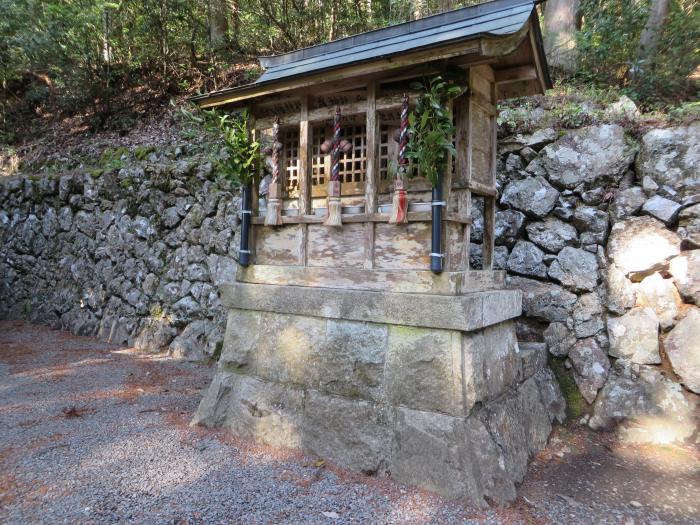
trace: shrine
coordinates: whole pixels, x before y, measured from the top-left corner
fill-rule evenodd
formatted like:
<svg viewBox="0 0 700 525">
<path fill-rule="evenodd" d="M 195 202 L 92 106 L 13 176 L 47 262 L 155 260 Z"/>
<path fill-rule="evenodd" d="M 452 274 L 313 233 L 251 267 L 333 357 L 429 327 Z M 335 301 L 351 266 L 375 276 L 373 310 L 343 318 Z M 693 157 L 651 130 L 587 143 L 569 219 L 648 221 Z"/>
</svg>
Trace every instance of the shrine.
<svg viewBox="0 0 700 525">
<path fill-rule="evenodd" d="M 357 471 L 380 474 L 451 497 L 469 496 L 474 502 L 511 500 L 525 472 L 528 457 L 543 447 L 551 430 L 545 384 L 518 348 L 513 321 L 521 312 L 521 292 L 505 289 L 505 272 L 493 270 L 496 187 L 496 105 L 499 100 L 541 93 L 550 86 L 534 0 L 497 0 L 259 60 L 265 71 L 256 83 L 194 97 L 200 107 L 247 113 L 251 137 L 260 142 L 266 166 L 244 190 L 237 280 L 221 287 L 222 301 L 228 312 L 226 336 L 216 375 L 194 418 L 194 423 L 226 427 L 239 437 L 274 446 L 299 449 Z M 482 264 L 470 269 L 471 209 L 479 201 L 484 210 Z"/>
</svg>

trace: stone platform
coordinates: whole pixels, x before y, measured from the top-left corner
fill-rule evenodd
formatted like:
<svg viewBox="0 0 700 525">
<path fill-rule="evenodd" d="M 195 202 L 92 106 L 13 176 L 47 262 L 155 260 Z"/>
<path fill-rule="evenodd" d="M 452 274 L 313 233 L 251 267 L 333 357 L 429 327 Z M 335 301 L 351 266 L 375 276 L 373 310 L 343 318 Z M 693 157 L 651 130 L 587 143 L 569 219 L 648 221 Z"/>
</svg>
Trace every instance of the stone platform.
<svg viewBox="0 0 700 525">
<path fill-rule="evenodd" d="M 518 346 L 512 321 L 521 311 L 520 291 L 496 290 L 453 295 L 421 294 L 239 283 L 222 287 L 223 301 L 229 312 L 224 345 L 216 374 L 192 422 L 214 427 L 225 426 L 240 437 L 278 447 L 295 448 L 328 459 L 346 468 L 370 474 L 388 474 L 397 481 L 421 487 L 451 498 L 467 496 L 476 504 L 483 504 L 485 496 L 502 503 L 515 498 L 515 484 L 523 479 L 529 456 L 545 446 L 554 418 L 563 419 L 564 403 L 553 375 L 546 366 L 546 351 L 543 345 Z"/>
</svg>

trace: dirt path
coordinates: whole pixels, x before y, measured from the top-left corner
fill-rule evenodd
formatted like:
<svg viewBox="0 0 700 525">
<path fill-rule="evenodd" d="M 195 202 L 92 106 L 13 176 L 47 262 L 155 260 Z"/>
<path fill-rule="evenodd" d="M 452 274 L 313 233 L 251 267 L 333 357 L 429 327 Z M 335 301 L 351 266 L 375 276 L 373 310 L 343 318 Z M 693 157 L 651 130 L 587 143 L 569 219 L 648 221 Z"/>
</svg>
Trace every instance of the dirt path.
<svg viewBox="0 0 700 525">
<path fill-rule="evenodd" d="M 187 423 L 213 373 L 212 367 L 181 363 L 162 356 L 144 356 L 126 349 L 20 322 L 0 322 L 0 523 L 155 523 L 184 524 L 207 523 L 512 523 L 700 523 L 700 455 L 697 449 L 673 447 L 651 448 L 619 446 L 610 436 L 591 434 L 580 429 L 560 429 L 549 448 L 533 462 L 519 500 L 511 507 L 477 510 L 461 502 L 447 502 L 428 493 L 403 487 L 388 480 L 355 475 L 305 456 L 242 443 L 223 432 L 188 428 Z"/>
</svg>

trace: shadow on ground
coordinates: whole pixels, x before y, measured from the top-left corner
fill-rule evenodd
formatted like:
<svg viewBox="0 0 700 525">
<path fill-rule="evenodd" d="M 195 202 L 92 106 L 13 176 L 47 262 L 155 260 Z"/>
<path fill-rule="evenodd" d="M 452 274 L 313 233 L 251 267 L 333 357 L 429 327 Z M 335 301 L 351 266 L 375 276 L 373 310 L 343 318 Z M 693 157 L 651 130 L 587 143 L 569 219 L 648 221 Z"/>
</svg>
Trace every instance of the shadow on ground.
<svg viewBox="0 0 700 525">
<path fill-rule="evenodd" d="M 189 427 L 188 422 L 214 371 L 210 366 L 179 362 L 162 355 L 143 355 L 127 349 L 21 322 L 0 322 L 0 522 L 5 523 L 392 523 L 684 523 L 700 523 L 700 454 L 697 448 L 624 446 L 608 434 L 594 434 L 576 425 L 558 429 L 547 448 L 533 460 L 517 501 L 509 507 L 477 510 L 462 502 L 449 502 L 428 493 L 394 484 L 391 480 L 352 474 L 324 462 L 290 451 L 280 451 L 235 440 L 229 433 Z"/>
</svg>

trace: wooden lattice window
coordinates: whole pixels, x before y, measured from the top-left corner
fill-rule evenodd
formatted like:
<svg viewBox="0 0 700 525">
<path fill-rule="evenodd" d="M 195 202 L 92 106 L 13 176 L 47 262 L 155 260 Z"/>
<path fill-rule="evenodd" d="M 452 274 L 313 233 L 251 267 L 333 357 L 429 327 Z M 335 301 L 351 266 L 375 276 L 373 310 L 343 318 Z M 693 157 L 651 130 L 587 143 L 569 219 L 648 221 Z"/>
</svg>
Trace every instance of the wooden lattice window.
<svg viewBox="0 0 700 525">
<path fill-rule="evenodd" d="M 389 184 L 391 179 L 390 166 L 390 162 L 394 153 L 392 146 L 393 140 L 392 135 L 394 126 L 382 125 L 380 129 L 379 160 L 379 167 L 380 188 L 383 188 Z"/>
<path fill-rule="evenodd" d="M 330 157 L 325 155 L 321 151 L 321 145 L 326 139 L 326 128 L 322 126 L 313 127 L 312 148 L 312 191 L 314 196 L 318 194 L 325 195 L 325 186 L 327 182 L 327 177 L 330 176 Z"/>
<path fill-rule="evenodd" d="M 286 192 L 288 197 L 297 197 L 299 194 L 299 133 L 298 129 L 290 129 L 283 132 L 282 136 L 283 150 L 282 163 L 283 161 L 283 175 L 285 183 Z"/>
<path fill-rule="evenodd" d="M 350 152 L 341 155 L 340 162 L 340 171 L 342 195 L 359 195 L 364 194 L 364 187 L 367 163 L 366 151 L 366 125 L 347 125 L 342 128 L 341 137 L 351 142 L 352 148 Z M 327 139 L 331 138 L 331 128 L 324 126 L 317 126 L 313 128 L 312 182 L 312 196 L 322 196 L 326 194 L 326 184 L 330 180 L 331 170 L 331 154 L 321 153 L 321 144 Z"/>
</svg>

